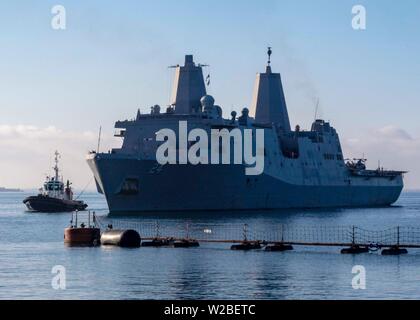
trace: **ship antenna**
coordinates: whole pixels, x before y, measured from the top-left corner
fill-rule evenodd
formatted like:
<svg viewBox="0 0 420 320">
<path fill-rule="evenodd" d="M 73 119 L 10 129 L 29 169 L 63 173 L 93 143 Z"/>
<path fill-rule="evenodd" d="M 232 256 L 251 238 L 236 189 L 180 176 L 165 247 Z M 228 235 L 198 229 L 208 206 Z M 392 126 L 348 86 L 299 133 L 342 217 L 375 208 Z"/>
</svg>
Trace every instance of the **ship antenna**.
<svg viewBox="0 0 420 320">
<path fill-rule="evenodd" d="M 101 136 L 102 127 L 100 126 L 99 130 L 98 141 L 97 149 L 97 153 L 99 153 L 100 150 Z"/>
<path fill-rule="evenodd" d="M 318 120 L 317 119 L 318 112 L 319 108 L 320 100 L 318 97 L 317 100 L 315 110 L 315 112 L 314 119 L 315 117 L 314 121 Z"/>
</svg>

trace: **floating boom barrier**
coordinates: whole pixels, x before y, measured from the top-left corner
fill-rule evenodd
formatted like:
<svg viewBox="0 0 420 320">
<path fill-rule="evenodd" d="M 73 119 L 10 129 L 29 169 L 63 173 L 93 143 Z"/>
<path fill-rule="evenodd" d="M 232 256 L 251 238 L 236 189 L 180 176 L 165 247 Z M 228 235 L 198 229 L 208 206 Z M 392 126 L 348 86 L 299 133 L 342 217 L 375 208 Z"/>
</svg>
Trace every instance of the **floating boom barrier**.
<svg viewBox="0 0 420 320">
<path fill-rule="evenodd" d="M 357 254 L 382 250 L 382 255 L 394 255 L 405 254 L 408 248 L 420 248 L 420 227 L 406 226 L 402 227 L 398 226 L 384 230 L 369 230 L 354 226 L 319 226 L 283 225 L 273 225 L 269 231 L 265 228 L 253 228 L 248 225 L 217 223 L 198 223 L 172 222 L 163 225 L 159 222 L 141 222 L 129 220 L 113 220 L 106 217 L 96 217 L 96 223 L 103 231 L 110 227 L 120 230 L 135 230 L 141 235 L 142 241 L 146 241 L 143 246 L 155 247 L 162 246 L 189 247 L 190 242 L 192 247 L 197 247 L 199 243 L 224 243 L 231 244 L 231 250 L 252 250 L 265 248 L 266 251 L 288 251 L 293 250 L 293 246 L 334 247 L 342 247 L 341 254 Z"/>
</svg>

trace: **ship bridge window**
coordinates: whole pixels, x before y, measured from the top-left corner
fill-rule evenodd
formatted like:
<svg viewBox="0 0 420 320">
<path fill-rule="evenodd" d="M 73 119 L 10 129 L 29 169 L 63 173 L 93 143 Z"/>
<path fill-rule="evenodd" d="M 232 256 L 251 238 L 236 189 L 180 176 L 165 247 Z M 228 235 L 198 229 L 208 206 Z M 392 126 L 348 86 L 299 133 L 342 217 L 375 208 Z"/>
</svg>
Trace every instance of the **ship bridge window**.
<svg viewBox="0 0 420 320">
<path fill-rule="evenodd" d="M 54 182 L 50 182 L 44 186 L 45 189 L 49 191 L 58 191 L 63 190 L 63 185 L 58 182 L 56 184 L 55 180 Z"/>
<path fill-rule="evenodd" d="M 119 193 L 119 194 L 124 195 L 137 195 L 139 192 L 139 180 L 135 178 L 129 178 L 125 179 L 121 186 Z"/>
</svg>

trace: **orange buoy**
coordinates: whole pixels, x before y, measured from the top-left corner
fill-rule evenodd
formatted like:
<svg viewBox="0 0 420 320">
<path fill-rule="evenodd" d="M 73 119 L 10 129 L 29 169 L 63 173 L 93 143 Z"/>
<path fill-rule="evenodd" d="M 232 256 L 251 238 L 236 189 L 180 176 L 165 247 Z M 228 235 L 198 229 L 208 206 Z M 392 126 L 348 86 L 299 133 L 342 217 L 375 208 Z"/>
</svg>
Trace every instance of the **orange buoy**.
<svg viewBox="0 0 420 320">
<path fill-rule="evenodd" d="M 78 222 L 78 211 L 75 212 L 75 217 L 72 212 L 71 226 L 65 229 L 64 234 L 64 243 L 69 246 L 95 246 L 100 244 L 101 230 L 96 227 L 96 219 L 95 212 L 93 212 L 93 225 L 91 225 L 91 214 L 89 210 L 88 217 L 88 221 L 87 226 L 82 222 L 79 227 Z M 75 223 L 73 222 L 75 218 Z"/>
<path fill-rule="evenodd" d="M 65 229 L 64 234 L 64 241 L 66 245 L 73 246 L 94 246 L 100 243 L 100 228 L 75 228 L 71 227 Z"/>
</svg>

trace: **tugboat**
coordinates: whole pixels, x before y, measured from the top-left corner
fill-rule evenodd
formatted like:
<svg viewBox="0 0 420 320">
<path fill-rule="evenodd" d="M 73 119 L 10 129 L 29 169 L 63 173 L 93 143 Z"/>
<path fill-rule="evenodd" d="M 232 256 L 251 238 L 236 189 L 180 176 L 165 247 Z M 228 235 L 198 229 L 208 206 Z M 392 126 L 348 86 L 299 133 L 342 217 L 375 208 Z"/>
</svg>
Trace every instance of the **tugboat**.
<svg viewBox="0 0 420 320">
<path fill-rule="evenodd" d="M 31 196 L 26 198 L 23 202 L 30 211 L 39 212 L 57 213 L 62 212 L 83 211 L 88 207 L 83 201 L 73 200 L 73 193 L 70 182 L 68 179 L 65 185 L 59 175 L 59 170 L 58 163 L 60 154 L 56 150 L 55 155 L 54 177 L 47 177 L 42 189 L 41 187 L 37 196 Z"/>
</svg>

